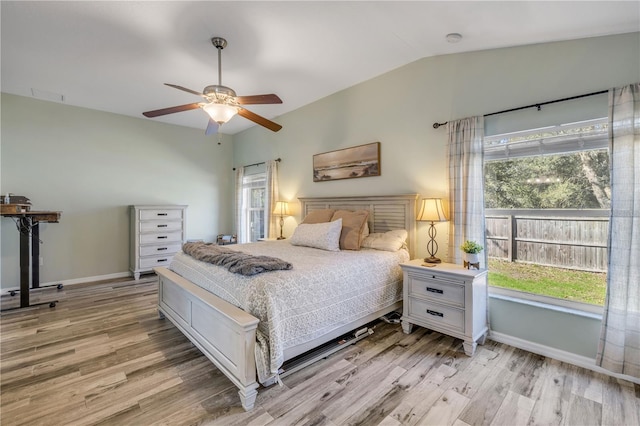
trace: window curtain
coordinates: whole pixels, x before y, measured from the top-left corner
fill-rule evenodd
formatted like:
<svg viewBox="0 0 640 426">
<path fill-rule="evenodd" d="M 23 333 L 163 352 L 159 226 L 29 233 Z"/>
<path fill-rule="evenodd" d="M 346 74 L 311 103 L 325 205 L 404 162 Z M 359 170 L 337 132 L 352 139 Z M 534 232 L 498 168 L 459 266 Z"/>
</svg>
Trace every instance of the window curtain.
<svg viewBox="0 0 640 426">
<path fill-rule="evenodd" d="M 607 289 L 602 329 L 596 361 L 597 365 L 613 372 L 640 378 L 640 82 L 625 87 L 612 89 L 609 93 L 609 126 L 610 136 L 611 210 L 609 229 Z"/>
<path fill-rule="evenodd" d="M 239 243 L 243 243 L 247 242 L 247 234 L 246 236 L 242 225 L 243 221 L 243 189 L 244 167 L 236 167 L 235 178 L 235 225 L 237 240 Z"/>
<path fill-rule="evenodd" d="M 265 161 L 266 169 L 266 182 L 265 213 L 265 236 L 269 238 L 276 238 L 277 236 L 275 219 L 276 221 L 276 215 L 272 214 L 275 204 L 279 199 L 278 167 L 278 162 L 274 160 Z"/>
<path fill-rule="evenodd" d="M 449 238 L 449 259 L 451 263 L 462 264 L 462 252 L 459 248 L 465 240 L 472 240 L 486 248 L 479 254 L 481 268 L 486 268 L 487 264 L 485 230 L 484 202 L 483 149 L 484 119 L 482 115 L 449 122 L 447 126 L 448 136 L 448 143 L 447 147 L 449 162 L 449 212 L 450 223 Z"/>
</svg>

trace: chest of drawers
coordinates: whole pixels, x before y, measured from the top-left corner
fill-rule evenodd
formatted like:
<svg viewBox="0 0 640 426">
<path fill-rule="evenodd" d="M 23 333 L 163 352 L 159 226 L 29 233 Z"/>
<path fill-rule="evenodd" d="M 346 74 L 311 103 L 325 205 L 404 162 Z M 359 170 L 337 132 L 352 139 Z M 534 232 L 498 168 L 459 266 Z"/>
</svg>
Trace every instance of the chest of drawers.
<svg viewBox="0 0 640 426">
<path fill-rule="evenodd" d="M 130 251 L 130 270 L 137 281 L 142 273 L 151 272 L 155 266 L 165 266 L 169 264 L 174 254 L 179 251 L 186 237 L 186 210 L 187 206 L 183 205 L 130 205 L 131 230 Z"/>
<path fill-rule="evenodd" d="M 423 266 L 423 259 L 416 259 L 401 265 L 403 272 L 403 307 L 402 326 L 405 333 L 410 333 L 414 324 L 428 328 L 463 340 L 466 355 L 473 356 L 478 342 L 483 345 L 488 331 L 487 312 L 487 270 L 468 270 L 459 265 L 441 263 L 431 267 Z"/>
</svg>

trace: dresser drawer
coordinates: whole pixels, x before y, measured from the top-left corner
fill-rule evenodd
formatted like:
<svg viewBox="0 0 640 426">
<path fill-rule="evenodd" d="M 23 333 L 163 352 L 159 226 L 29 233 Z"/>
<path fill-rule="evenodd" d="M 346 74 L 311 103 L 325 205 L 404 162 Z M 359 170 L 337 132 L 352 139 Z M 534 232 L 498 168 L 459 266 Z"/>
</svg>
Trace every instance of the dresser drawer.
<svg viewBox="0 0 640 426">
<path fill-rule="evenodd" d="M 139 239 L 141 244 L 153 244 L 175 242 L 182 242 L 182 232 L 167 232 L 164 233 L 140 234 Z"/>
<path fill-rule="evenodd" d="M 139 215 L 140 220 L 154 220 L 159 219 L 174 220 L 183 219 L 183 211 L 179 209 L 146 209 L 144 210 L 140 210 Z"/>
<path fill-rule="evenodd" d="M 419 319 L 437 326 L 444 327 L 464 333 L 464 320 L 465 312 L 464 310 L 419 299 L 409 298 L 409 315 L 414 318 Z"/>
<path fill-rule="evenodd" d="M 163 232 L 181 230 L 182 228 L 182 221 L 146 221 L 144 222 L 140 222 L 140 232 Z"/>
<path fill-rule="evenodd" d="M 415 276 L 409 273 L 409 296 L 417 296 L 444 303 L 446 303 L 463 308 L 465 304 L 465 285 L 459 282 L 444 280 L 433 276 L 427 277 L 421 275 Z"/>
<path fill-rule="evenodd" d="M 140 268 L 144 269 L 147 268 L 151 268 L 159 266 L 167 266 L 170 262 L 173 257 L 173 254 L 169 254 L 165 256 L 141 257 L 140 260 Z"/>
<path fill-rule="evenodd" d="M 181 243 L 170 243 L 172 244 L 156 245 L 150 245 L 140 246 L 140 256 L 145 256 L 164 255 L 173 254 L 177 252 L 181 249 Z"/>
</svg>

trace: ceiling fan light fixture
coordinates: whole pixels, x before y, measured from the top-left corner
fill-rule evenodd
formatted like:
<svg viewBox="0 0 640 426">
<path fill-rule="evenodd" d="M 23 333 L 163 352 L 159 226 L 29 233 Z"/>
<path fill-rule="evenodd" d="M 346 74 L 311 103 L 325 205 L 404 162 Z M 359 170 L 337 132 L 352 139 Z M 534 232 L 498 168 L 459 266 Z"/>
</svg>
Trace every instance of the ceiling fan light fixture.
<svg viewBox="0 0 640 426">
<path fill-rule="evenodd" d="M 221 125 L 225 123 L 230 120 L 233 116 L 237 114 L 238 108 L 230 105 L 219 103 L 210 103 L 204 106 L 203 105 L 203 110 L 216 122 Z"/>
</svg>

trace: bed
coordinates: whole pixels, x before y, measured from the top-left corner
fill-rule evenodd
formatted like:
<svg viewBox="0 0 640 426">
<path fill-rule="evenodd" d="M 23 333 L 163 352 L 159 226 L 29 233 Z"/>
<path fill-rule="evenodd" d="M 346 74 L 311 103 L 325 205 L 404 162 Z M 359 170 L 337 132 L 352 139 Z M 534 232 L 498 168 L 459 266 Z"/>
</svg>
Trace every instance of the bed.
<svg viewBox="0 0 640 426">
<path fill-rule="evenodd" d="M 253 408 L 260 383 L 268 385 L 278 380 L 278 367 L 285 361 L 304 353 L 401 307 L 401 275 L 391 284 L 387 276 L 397 276 L 399 264 L 413 257 L 415 242 L 415 214 L 417 194 L 388 196 L 300 198 L 302 218 L 315 210 L 327 209 L 346 210 L 368 210 L 367 224 L 371 233 L 381 233 L 397 229 L 407 229 L 407 249 L 392 253 L 364 248 L 359 251 L 328 252 L 312 248 L 294 246 L 288 241 L 261 242 L 238 246 L 233 249 L 257 255 L 270 254 L 294 264 L 293 270 L 273 271 L 249 277 L 233 274 L 220 267 L 196 260 L 184 254 L 177 255 L 169 268 L 155 268 L 159 278 L 158 308 L 160 316 L 168 318 L 179 329 L 238 387 L 241 404 L 246 411 Z M 255 303 L 256 292 L 269 300 L 268 304 Z M 378 276 L 388 281 L 379 287 L 371 287 Z M 328 285 L 340 277 L 348 285 Z M 322 294 L 330 302 L 319 302 Z M 322 287 L 324 278 L 328 277 L 326 287 Z M 291 327 L 296 322 L 300 327 Z"/>
</svg>

